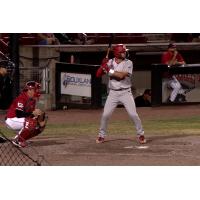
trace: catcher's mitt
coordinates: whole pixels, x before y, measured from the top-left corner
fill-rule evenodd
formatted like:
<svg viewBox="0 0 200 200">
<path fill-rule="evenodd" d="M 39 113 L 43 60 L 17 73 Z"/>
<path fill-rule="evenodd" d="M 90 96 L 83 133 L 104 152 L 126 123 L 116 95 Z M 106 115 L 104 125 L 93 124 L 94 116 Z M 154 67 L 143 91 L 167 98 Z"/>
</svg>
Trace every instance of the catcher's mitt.
<svg viewBox="0 0 200 200">
<path fill-rule="evenodd" d="M 47 116 L 45 112 L 43 110 L 42 113 L 39 115 L 37 117 L 38 125 L 39 123 L 40 127 L 44 127 L 46 125 L 48 117 Z"/>
</svg>

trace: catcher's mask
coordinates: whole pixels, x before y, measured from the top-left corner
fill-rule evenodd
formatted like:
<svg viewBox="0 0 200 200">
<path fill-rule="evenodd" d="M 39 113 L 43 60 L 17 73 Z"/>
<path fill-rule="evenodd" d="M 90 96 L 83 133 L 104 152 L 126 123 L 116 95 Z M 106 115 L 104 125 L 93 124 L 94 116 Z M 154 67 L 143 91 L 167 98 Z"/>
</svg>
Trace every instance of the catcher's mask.
<svg viewBox="0 0 200 200">
<path fill-rule="evenodd" d="M 34 97 L 35 97 L 39 98 L 41 94 L 40 91 L 41 86 L 38 82 L 32 81 L 28 81 L 30 82 L 27 82 L 23 90 L 24 91 L 26 92 L 27 91 L 31 89 L 34 89 L 35 94 L 34 92 Z"/>
<path fill-rule="evenodd" d="M 118 45 L 114 46 L 113 50 L 114 52 L 114 56 L 117 58 L 121 59 L 122 58 L 121 53 L 125 53 L 127 58 L 128 54 L 127 52 L 128 50 L 125 45 L 121 44 L 116 44 Z"/>
</svg>

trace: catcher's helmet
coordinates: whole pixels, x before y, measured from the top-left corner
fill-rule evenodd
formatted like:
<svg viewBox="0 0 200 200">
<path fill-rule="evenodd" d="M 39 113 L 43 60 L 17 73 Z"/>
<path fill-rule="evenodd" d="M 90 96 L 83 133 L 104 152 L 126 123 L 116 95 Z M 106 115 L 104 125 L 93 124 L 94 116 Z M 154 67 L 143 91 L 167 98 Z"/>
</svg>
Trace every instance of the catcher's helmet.
<svg viewBox="0 0 200 200">
<path fill-rule="evenodd" d="M 34 89 L 35 92 L 34 97 L 40 97 L 41 94 L 40 91 L 41 86 L 40 83 L 33 81 L 28 81 L 25 85 L 24 89 L 23 90 L 23 91 L 27 91 L 31 89 Z"/>
<path fill-rule="evenodd" d="M 114 52 L 114 56 L 117 58 L 121 58 L 121 53 L 126 53 L 128 49 L 126 49 L 126 46 L 122 44 L 116 44 L 118 45 L 114 46 L 113 50 Z"/>
</svg>

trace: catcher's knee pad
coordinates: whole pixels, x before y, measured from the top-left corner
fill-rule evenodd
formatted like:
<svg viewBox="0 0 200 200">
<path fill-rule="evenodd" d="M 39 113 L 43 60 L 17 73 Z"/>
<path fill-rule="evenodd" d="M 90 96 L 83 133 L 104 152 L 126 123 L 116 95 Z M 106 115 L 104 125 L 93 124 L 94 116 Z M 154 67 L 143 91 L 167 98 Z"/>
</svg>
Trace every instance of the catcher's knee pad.
<svg viewBox="0 0 200 200">
<path fill-rule="evenodd" d="M 24 127 L 20 130 L 19 135 L 19 141 L 24 141 L 29 139 L 33 137 L 38 135 L 38 134 L 42 132 L 40 127 L 38 125 L 37 119 L 33 118 L 26 118 L 24 123 Z"/>
</svg>

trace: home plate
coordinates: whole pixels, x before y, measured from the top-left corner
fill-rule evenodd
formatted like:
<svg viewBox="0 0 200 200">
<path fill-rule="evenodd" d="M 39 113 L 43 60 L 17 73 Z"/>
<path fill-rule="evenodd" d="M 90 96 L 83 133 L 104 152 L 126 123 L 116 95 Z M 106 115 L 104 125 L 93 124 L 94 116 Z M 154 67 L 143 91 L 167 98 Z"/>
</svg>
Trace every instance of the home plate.
<svg viewBox="0 0 200 200">
<path fill-rule="evenodd" d="M 139 145 L 141 146 L 134 146 L 138 149 L 148 149 L 150 147 L 148 146 L 143 146 Z"/>
<path fill-rule="evenodd" d="M 123 148 L 127 149 L 132 149 L 134 147 L 132 146 L 127 146 Z"/>
</svg>

